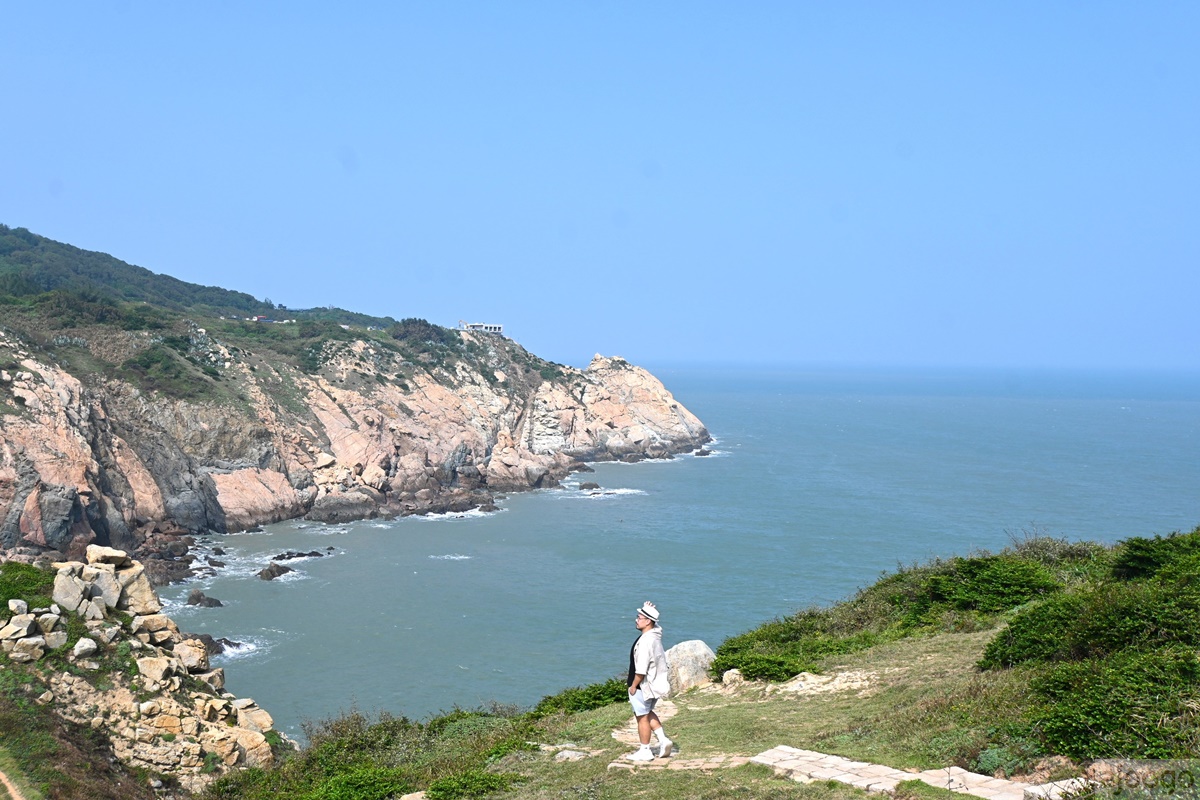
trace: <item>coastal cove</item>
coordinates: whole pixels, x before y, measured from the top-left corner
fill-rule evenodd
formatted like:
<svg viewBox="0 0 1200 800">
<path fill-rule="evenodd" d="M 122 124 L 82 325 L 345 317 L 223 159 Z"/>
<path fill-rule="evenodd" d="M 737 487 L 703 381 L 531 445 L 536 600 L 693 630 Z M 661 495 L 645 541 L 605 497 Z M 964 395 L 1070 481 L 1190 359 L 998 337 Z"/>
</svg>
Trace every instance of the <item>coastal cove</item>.
<svg viewBox="0 0 1200 800">
<path fill-rule="evenodd" d="M 632 609 L 648 598 L 662 607 L 667 644 L 698 637 L 713 645 L 770 617 L 843 598 L 899 563 L 1005 547 L 1011 533 L 1035 527 L 1050 535 L 1104 541 L 1190 529 L 1200 522 L 1200 393 L 1195 379 L 1116 375 L 1040 376 L 987 373 L 890 374 L 659 368 L 653 371 L 714 435 L 713 455 L 634 464 L 597 464 L 595 474 L 573 475 L 563 488 L 507 496 L 497 512 L 336 524 L 294 521 L 266 527 L 265 532 L 204 537 L 198 553 L 223 548 L 217 573 L 159 591 L 182 630 L 228 637 L 249 646 L 214 662 L 227 668 L 229 688 L 270 710 L 281 729 L 298 736 L 301 719 L 325 717 L 351 706 L 419 717 L 441 710 L 493 701 L 526 705 L 556 690 L 620 673 L 633 630 Z M 269 583 L 253 574 L 287 550 L 326 552 L 323 557 L 285 562 L 297 571 Z M 222 608 L 195 608 L 182 602 L 194 587 L 226 603 Z M 588 480 L 600 484 L 599 494 L 578 487 Z"/>
</svg>

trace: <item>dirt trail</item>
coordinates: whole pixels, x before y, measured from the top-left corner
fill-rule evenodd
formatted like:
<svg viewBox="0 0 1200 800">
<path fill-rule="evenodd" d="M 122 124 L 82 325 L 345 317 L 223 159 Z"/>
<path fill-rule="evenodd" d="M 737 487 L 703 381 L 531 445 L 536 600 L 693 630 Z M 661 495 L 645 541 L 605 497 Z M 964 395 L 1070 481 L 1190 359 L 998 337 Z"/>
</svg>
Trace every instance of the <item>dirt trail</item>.
<svg viewBox="0 0 1200 800">
<path fill-rule="evenodd" d="M 27 800 L 26 796 L 20 790 L 1 769 L 0 771 L 0 781 L 4 786 L 12 800 Z"/>
</svg>

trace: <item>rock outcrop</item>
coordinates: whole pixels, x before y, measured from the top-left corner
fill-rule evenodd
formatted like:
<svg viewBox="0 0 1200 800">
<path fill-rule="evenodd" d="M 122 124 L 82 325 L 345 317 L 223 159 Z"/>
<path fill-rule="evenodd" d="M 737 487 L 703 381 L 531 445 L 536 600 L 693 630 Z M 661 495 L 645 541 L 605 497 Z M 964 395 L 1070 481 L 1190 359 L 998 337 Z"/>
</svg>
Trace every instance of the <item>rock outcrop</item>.
<svg viewBox="0 0 1200 800">
<path fill-rule="evenodd" d="M 669 649 L 666 654 L 669 670 L 669 678 L 672 694 L 678 694 L 693 688 L 707 685 L 711 683 L 709 671 L 715 658 L 715 652 L 702 640 L 689 640 L 680 643 Z"/>
<path fill-rule="evenodd" d="M 0 644 L 12 662 L 28 664 L 46 688 L 37 699 L 68 721 L 106 731 L 116 757 L 132 766 L 176 776 L 184 788 L 196 792 L 228 770 L 251 766 L 268 766 L 275 761 L 271 741 L 284 745 L 287 741 L 274 730 L 271 715 L 248 698 L 238 698 L 224 691 L 224 671 L 212 668 L 204 641 L 184 637 L 172 619 L 160 613 L 161 604 L 146 579 L 142 565 L 118 550 L 91 545 L 86 550 L 86 562 L 57 563 L 52 607 L 29 610 L 24 600 L 9 601 L 12 615 L 0 631 Z M 89 634 L 69 642 L 67 615 L 82 617 Z"/>
<path fill-rule="evenodd" d="M 503 336 L 446 331 L 455 341 L 455 359 L 417 364 L 373 341 L 326 342 L 313 372 L 223 345 L 193 325 L 188 355 L 220 375 L 223 396 L 204 399 L 182 399 L 138 388 L 110 373 L 72 374 L 50 347 L 35 347 L 0 329 L 0 411 L 0 462 L 0 549 L 32 557 L 50 551 L 78 561 L 90 543 L 138 552 L 152 537 L 238 530 L 300 516 L 327 521 L 488 507 L 495 493 L 551 487 L 583 461 L 658 459 L 698 449 L 710 439 L 703 425 L 648 372 L 619 358 L 595 357 L 586 370 L 545 365 Z M 108 363 L 157 347 L 151 333 L 104 330 L 66 337 Z"/>
</svg>

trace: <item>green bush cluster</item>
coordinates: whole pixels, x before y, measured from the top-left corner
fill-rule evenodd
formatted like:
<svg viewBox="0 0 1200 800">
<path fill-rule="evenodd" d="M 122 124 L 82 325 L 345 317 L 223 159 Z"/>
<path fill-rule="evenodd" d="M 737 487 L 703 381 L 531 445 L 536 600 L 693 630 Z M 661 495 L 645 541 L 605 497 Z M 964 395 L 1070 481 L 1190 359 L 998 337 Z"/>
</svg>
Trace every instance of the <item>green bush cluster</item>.
<svg viewBox="0 0 1200 800">
<path fill-rule="evenodd" d="M 529 715 L 531 719 L 539 719 L 557 713 L 576 713 L 590 710 L 629 700 L 625 682 L 617 677 L 607 681 L 564 690 L 554 695 L 547 696 L 537 703 Z"/>
<path fill-rule="evenodd" d="M 890 640 L 932 632 L 974 630 L 997 625 L 1003 614 L 1037 599 L 1055 595 L 1066 585 L 1067 576 L 1079 571 L 1078 565 L 1094 558 L 1093 547 L 1073 547 L 1060 540 L 1032 537 L 999 554 L 941 560 L 905 568 L 882 578 L 847 601 L 825 609 L 807 609 L 727 640 L 718 648 L 712 671 L 717 679 L 727 669 L 738 668 L 747 679 L 785 680 L 802 671 L 814 671 L 824 657 L 858 651 Z"/>
<path fill-rule="evenodd" d="M 508 709 L 472 710 L 457 709 L 421 723 L 383 713 L 374 719 L 354 710 L 330 719 L 303 725 L 310 745 L 270 770 L 248 770 L 223 776 L 207 791 L 207 797 L 270 800 L 283 796 L 314 800 L 373 799 L 390 797 L 424 788 L 442 793 L 427 796 L 471 797 L 473 791 L 496 791 L 511 785 L 511 778 L 486 771 L 487 767 L 506 755 L 526 748 L 531 735 L 527 716 Z"/>
<path fill-rule="evenodd" d="M 476 769 L 436 780 L 430 784 L 425 793 L 428 800 L 458 800 L 462 798 L 478 798 L 494 792 L 507 790 L 521 778 L 517 775 L 500 773 L 491 773 Z"/>
<path fill-rule="evenodd" d="M 1159 758 L 1193 756 L 1200 751 L 1200 660 L 1200 528 L 1187 534 L 1125 540 L 1113 550 L 1109 569 L 1096 580 L 1021 609 L 987 646 L 979 666 L 983 669 L 1000 669 L 1025 664 L 1042 670 L 1031 683 L 1035 703 L 1029 715 L 1048 750 L 1078 758 L 1114 757 Z"/>
<path fill-rule="evenodd" d="M 1106 657 L 1059 664 L 1031 685 L 1044 702 L 1034 710 L 1034 720 L 1052 751 L 1080 759 L 1103 757 L 1170 758 L 1191 758 L 1200 750 L 1200 663 L 1193 648 L 1174 645 L 1152 650 L 1130 650 Z"/>
</svg>

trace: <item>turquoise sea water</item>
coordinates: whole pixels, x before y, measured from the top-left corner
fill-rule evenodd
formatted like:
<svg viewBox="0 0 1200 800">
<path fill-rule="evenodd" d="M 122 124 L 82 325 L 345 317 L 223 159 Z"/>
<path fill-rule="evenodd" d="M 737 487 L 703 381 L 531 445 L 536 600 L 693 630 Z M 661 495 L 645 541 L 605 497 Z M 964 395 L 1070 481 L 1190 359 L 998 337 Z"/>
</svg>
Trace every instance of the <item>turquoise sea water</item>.
<svg viewBox="0 0 1200 800">
<path fill-rule="evenodd" d="M 329 525 L 291 521 L 259 533 L 211 537 L 228 566 L 214 575 L 162 591 L 182 629 L 229 637 L 248 646 L 216 662 L 226 668 L 230 691 L 256 699 L 293 735 L 304 718 L 322 718 L 352 705 L 419 718 L 440 710 L 495 701 L 526 705 L 553 691 L 618 675 L 626 664 L 636 606 L 653 599 L 662 610 L 666 644 L 699 637 L 711 645 L 779 614 L 845 597 L 899 563 L 1005 547 L 1010 535 L 1034 528 L 1050 535 L 1105 540 L 1191 529 L 1200 523 L 1200 380 L 1193 376 L 836 372 L 709 369 L 656 369 L 668 388 L 704 421 L 716 439 L 713 455 L 634 465 L 598 464 L 595 475 L 576 476 L 564 489 L 509 496 L 498 513 Z M 272 555 L 289 549 L 327 551 L 329 556 L 289 562 L 298 572 L 270 583 L 253 577 Z M 224 608 L 202 609 L 181 605 L 189 590 L 197 587 L 227 603 Z M 605 493 L 595 496 L 577 489 L 584 480 L 598 481 Z"/>
</svg>

